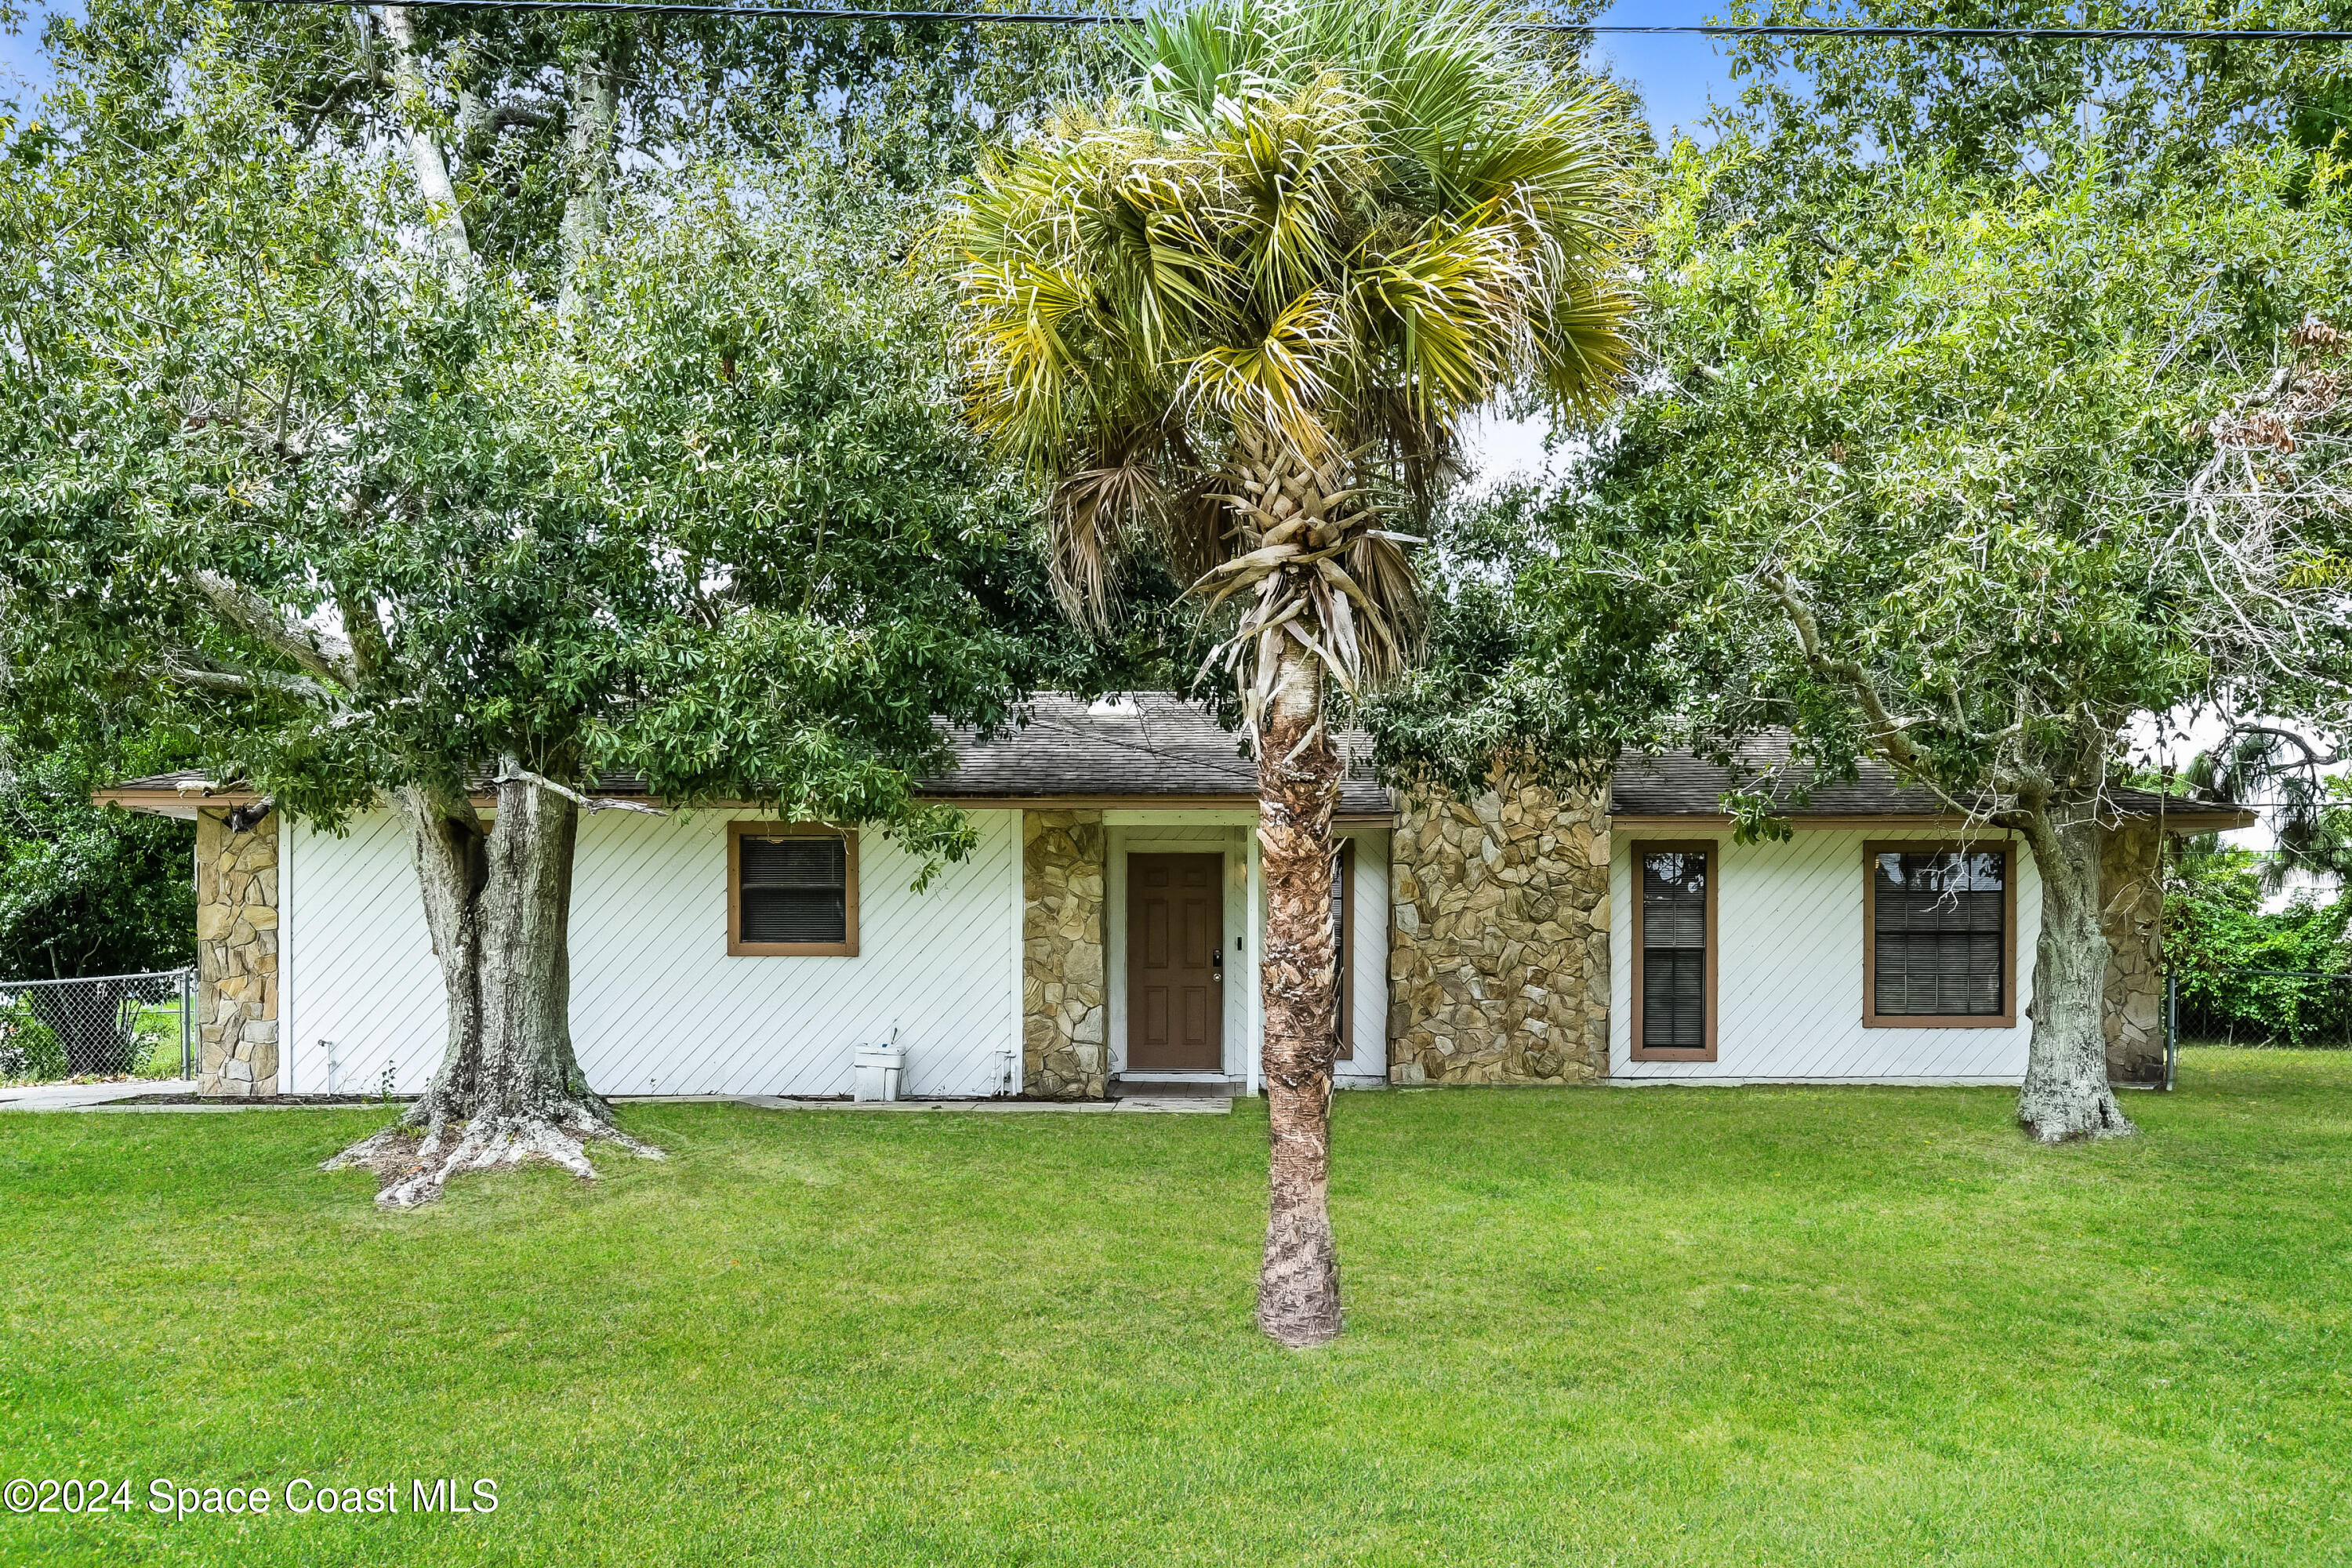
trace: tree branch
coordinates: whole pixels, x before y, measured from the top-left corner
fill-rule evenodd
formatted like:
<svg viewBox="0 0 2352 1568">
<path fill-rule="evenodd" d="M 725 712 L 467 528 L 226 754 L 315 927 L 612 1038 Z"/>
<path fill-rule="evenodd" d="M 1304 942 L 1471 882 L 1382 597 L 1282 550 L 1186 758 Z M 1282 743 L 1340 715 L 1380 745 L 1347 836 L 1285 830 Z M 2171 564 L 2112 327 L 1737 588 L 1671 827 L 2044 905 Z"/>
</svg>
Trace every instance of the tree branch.
<svg viewBox="0 0 2352 1568">
<path fill-rule="evenodd" d="M 564 169 L 569 188 L 561 226 L 562 273 L 558 304 L 559 320 L 573 320 L 583 305 L 579 274 L 592 250 L 605 233 L 609 219 L 609 192 L 619 110 L 619 62 L 596 47 L 584 51 L 572 67 Z"/>
<path fill-rule="evenodd" d="M 199 569 L 192 578 L 206 600 L 226 618 L 315 677 L 350 688 L 357 685 L 357 671 L 348 639 L 291 618 L 247 587 L 216 573 Z"/>
<path fill-rule="evenodd" d="M 397 93 L 397 111 L 404 127 L 419 194 L 430 211 L 436 231 L 450 260 L 463 263 L 472 260 L 470 241 L 443 150 L 425 126 L 431 109 L 413 18 L 406 7 L 387 5 L 382 13 L 384 29 L 393 49 L 393 76 Z"/>
<path fill-rule="evenodd" d="M 383 85 L 382 75 L 370 68 L 349 73 L 331 86 L 319 104 L 308 110 L 302 140 L 307 143 L 314 140 L 329 117 L 340 108 L 352 93 L 361 88 Z"/>
<path fill-rule="evenodd" d="M 1969 818 L 1987 817 L 1987 814 L 1953 799 L 1939 782 L 1925 772 L 1923 755 L 1905 731 L 1911 721 L 1897 720 L 1886 708 L 1863 668 L 1854 661 L 1832 658 L 1825 648 L 1817 619 L 1785 574 L 1776 566 L 1767 566 L 1760 575 L 1781 603 L 1794 628 L 1805 660 L 1819 675 L 1844 685 L 1853 692 L 1870 728 L 1869 742 L 1900 774 L 1928 789 L 1948 808 Z"/>
<path fill-rule="evenodd" d="M 241 695 L 258 696 L 268 693 L 289 696 L 323 707 L 338 707 L 333 692 L 310 678 L 266 672 L 238 671 L 203 668 L 181 663 L 174 656 L 164 656 L 163 669 L 172 681 L 185 686 Z"/>
<path fill-rule="evenodd" d="M 642 803 L 610 797 L 593 797 L 556 783 L 540 774 L 509 766 L 490 782 L 495 784 L 527 783 L 570 800 L 593 815 L 601 809 L 618 809 L 659 816 L 668 816 L 667 811 Z"/>
<path fill-rule="evenodd" d="M 2285 729 L 2264 724 L 2234 722 L 2230 731 L 2213 749 L 2218 752 L 2241 734 L 2262 734 L 2290 742 L 2303 753 L 2305 765 L 2315 769 L 2337 764 L 2346 759 L 2339 750 L 2322 755 L 2303 735 Z"/>
</svg>

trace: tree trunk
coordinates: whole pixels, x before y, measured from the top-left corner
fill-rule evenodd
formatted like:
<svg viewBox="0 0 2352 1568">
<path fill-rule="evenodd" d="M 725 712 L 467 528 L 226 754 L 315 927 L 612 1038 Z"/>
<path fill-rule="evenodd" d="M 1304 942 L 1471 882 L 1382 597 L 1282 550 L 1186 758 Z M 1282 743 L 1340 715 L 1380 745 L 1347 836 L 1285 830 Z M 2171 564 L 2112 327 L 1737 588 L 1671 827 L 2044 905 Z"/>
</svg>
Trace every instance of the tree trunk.
<svg viewBox="0 0 2352 1568">
<path fill-rule="evenodd" d="M 558 304 L 559 320 L 572 321 L 584 306 L 578 281 L 581 268 L 608 227 L 609 188 L 618 114 L 619 79 L 614 58 L 600 48 L 591 48 L 573 63 L 570 72 L 568 117 L 564 164 L 568 191 L 561 226 L 562 275 Z"/>
<path fill-rule="evenodd" d="M 392 47 L 394 80 L 399 100 L 399 111 L 419 195 L 427 207 L 431 223 L 448 258 L 462 265 L 471 260 L 470 239 L 444 153 L 427 127 L 431 106 L 422 67 L 422 53 L 408 9 L 395 5 L 383 9 L 383 24 Z"/>
<path fill-rule="evenodd" d="M 2081 819 L 2058 822 L 2048 807 L 2023 815 L 2019 823 L 2041 878 L 2042 911 L 2033 973 L 2029 1061 L 2018 1109 L 2019 1121 L 2037 1141 L 2047 1143 L 2136 1132 L 2116 1100 L 2108 1080 L 2103 1016 L 2110 945 L 2102 928 L 2098 830 L 2084 806 Z"/>
<path fill-rule="evenodd" d="M 1327 1342 L 1339 1335 L 1342 1323 L 1337 1253 L 1328 1212 L 1329 1107 L 1338 1047 L 1334 934 L 1331 914 L 1332 819 L 1340 787 L 1341 762 L 1322 722 L 1322 669 L 1317 659 L 1285 637 L 1272 694 L 1259 722 L 1260 844 L 1269 908 L 1261 974 L 1270 1131 L 1270 1211 L 1255 1315 L 1261 1331 L 1294 1349 Z"/>
<path fill-rule="evenodd" d="M 461 816 L 418 787 L 402 791 L 428 926 L 445 984 L 447 1030 L 442 1067 L 402 1121 L 328 1161 L 327 1169 L 367 1165 L 384 1180 L 377 1202 L 400 1208 L 427 1202 L 458 1172 L 546 1161 L 593 1179 L 584 1144 L 601 1138 L 653 1159 L 661 1153 L 618 1130 L 609 1106 L 585 1086 L 569 1034 L 569 916 L 579 809 L 572 801 L 525 780 L 502 782 L 495 820 L 486 835 L 469 807 Z"/>
</svg>

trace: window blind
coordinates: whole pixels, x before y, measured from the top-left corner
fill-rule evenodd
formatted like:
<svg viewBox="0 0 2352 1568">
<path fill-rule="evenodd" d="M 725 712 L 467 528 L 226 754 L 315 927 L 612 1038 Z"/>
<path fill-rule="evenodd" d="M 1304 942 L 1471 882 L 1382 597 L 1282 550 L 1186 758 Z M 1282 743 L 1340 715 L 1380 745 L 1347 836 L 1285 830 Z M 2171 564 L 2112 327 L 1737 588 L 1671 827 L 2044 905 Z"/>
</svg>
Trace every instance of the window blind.
<svg viewBox="0 0 2352 1568">
<path fill-rule="evenodd" d="M 747 836 L 740 840 L 740 939 L 748 942 L 839 943 L 846 940 L 846 843 L 839 838 L 805 837 L 759 838 Z"/>
<path fill-rule="evenodd" d="M 2007 938 L 2006 857 L 1998 851 L 1880 853 L 1874 858 L 1874 986 L 1876 1013 L 1882 1016 L 2001 1016 L 2006 1012 L 2004 988 Z"/>
<path fill-rule="evenodd" d="M 1643 854 L 1642 873 L 1643 1045 L 1646 1047 L 1704 1049 L 1706 1046 L 1706 893 L 1707 855 L 1691 851 L 1657 851 Z"/>
</svg>

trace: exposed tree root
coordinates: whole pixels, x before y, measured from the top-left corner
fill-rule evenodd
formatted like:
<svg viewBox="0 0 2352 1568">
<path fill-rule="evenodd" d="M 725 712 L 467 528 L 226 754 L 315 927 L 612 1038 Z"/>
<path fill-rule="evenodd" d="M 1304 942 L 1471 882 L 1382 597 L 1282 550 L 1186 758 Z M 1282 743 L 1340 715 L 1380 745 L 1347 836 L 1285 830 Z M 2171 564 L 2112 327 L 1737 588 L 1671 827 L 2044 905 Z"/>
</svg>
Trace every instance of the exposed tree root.
<svg viewBox="0 0 2352 1568">
<path fill-rule="evenodd" d="M 435 1201 L 451 1176 L 539 1163 L 559 1165 L 585 1181 L 595 1177 L 584 1146 L 593 1141 L 615 1143 L 645 1159 L 665 1159 L 664 1152 L 626 1133 L 588 1104 L 574 1102 L 551 1111 L 461 1121 L 439 1117 L 422 1126 L 404 1121 L 382 1130 L 323 1163 L 322 1170 L 367 1168 L 379 1177 L 378 1205 L 404 1209 Z"/>
<path fill-rule="evenodd" d="M 2123 1110 L 2112 1089 L 2103 1083 L 2093 1089 L 2078 1089 L 2076 1093 L 2062 1097 L 2034 1095 L 2030 1089 L 2020 1109 L 2020 1123 L 2039 1144 L 2053 1145 L 2072 1142 L 2135 1135 L 2138 1130 Z"/>
</svg>

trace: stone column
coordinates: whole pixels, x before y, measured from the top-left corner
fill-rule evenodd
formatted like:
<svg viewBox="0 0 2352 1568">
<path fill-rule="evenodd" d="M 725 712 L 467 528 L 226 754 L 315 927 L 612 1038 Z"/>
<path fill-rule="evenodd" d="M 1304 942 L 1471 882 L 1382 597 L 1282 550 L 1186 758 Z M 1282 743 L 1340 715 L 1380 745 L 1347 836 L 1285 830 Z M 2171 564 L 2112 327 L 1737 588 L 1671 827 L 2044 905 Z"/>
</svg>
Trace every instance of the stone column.
<svg viewBox="0 0 2352 1568">
<path fill-rule="evenodd" d="M 1405 805 L 1391 845 L 1392 906 L 1389 1034 L 1391 1081 L 1401 1083 L 1572 1083 L 1605 1079 L 1608 1071 L 1610 822 L 1605 791 L 1557 794 L 1505 781 L 1472 802 L 1443 795 Z"/>
<path fill-rule="evenodd" d="M 2161 1083 L 2163 1077 L 2163 973 L 2158 942 L 2162 890 L 2158 855 L 2160 835 L 2154 820 L 2132 819 L 2102 835 L 2101 886 L 2105 900 L 2101 923 L 2112 951 L 2105 983 L 2104 1030 L 2109 1079 L 2116 1083 Z"/>
<path fill-rule="evenodd" d="M 1024 1086 L 1027 1094 L 1063 1099 L 1102 1099 L 1108 1093 L 1107 992 L 1105 954 L 1106 836 L 1100 811 L 1024 811 Z"/>
<path fill-rule="evenodd" d="M 242 834 L 229 830 L 229 808 L 209 806 L 199 808 L 195 856 L 198 965 L 197 1014 L 200 1035 L 196 1089 L 201 1094 L 247 1097 L 278 1093 L 278 816 L 273 812 Z"/>
</svg>

